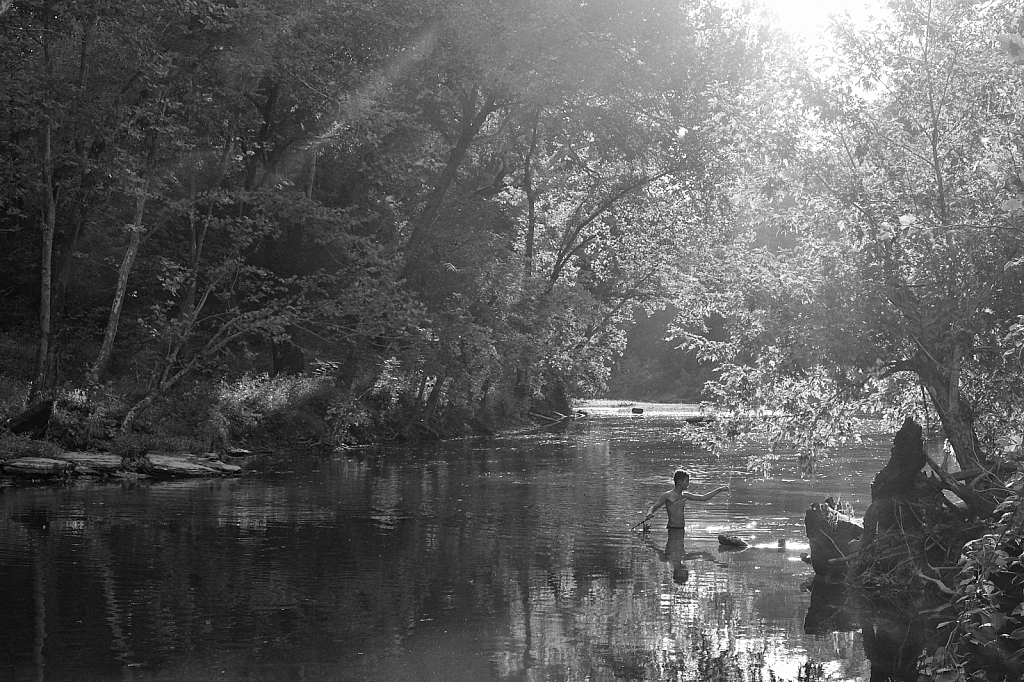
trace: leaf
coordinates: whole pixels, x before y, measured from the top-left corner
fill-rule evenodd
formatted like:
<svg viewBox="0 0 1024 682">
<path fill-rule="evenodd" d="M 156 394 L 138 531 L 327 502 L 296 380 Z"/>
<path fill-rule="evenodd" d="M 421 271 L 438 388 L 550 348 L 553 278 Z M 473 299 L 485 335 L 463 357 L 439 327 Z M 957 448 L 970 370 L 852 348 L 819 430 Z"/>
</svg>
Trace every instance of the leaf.
<svg viewBox="0 0 1024 682">
<path fill-rule="evenodd" d="M 1001 48 L 1008 56 L 1011 62 L 1015 64 L 1024 65 L 1024 38 L 1019 34 L 1003 34 L 995 36 Z"/>
</svg>

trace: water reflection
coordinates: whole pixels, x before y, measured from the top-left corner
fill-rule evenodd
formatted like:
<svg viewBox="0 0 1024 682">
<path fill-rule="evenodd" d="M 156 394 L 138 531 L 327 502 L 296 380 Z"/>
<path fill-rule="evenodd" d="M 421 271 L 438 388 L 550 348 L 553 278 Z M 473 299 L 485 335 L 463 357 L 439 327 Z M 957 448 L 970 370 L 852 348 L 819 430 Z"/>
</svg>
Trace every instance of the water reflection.
<svg viewBox="0 0 1024 682">
<path fill-rule="evenodd" d="M 698 447 L 680 420 L 649 414 L 646 420 L 606 418 L 576 425 L 568 433 L 449 444 L 426 450 L 367 449 L 312 462 L 297 457 L 274 476 L 225 481 L 0 489 L 0 680 L 390 680 L 400 675 L 426 680 L 756 680 L 765 679 L 867 680 L 870 674 L 859 631 L 829 627 L 804 630 L 815 598 L 805 587 L 811 568 L 800 561 L 803 512 L 811 502 L 841 494 L 863 511 L 870 472 L 888 444 L 841 453 L 812 480 L 783 464 L 769 479 L 747 475 L 742 451 L 717 458 Z M 694 472 L 695 480 L 730 484 L 732 493 L 698 505 L 684 534 L 629 531 L 680 465 Z M 743 552 L 721 551 L 716 536 L 740 530 L 753 547 Z"/>
<path fill-rule="evenodd" d="M 925 646 L 927 617 L 921 614 L 928 611 L 913 598 L 902 604 L 886 603 L 872 603 L 865 595 L 851 594 L 844 584 L 816 577 L 807 583 L 811 594 L 811 601 L 804 623 L 805 630 L 808 634 L 820 636 L 859 631 L 862 636 L 864 651 L 870 663 L 870 681 L 875 682 L 913 682 L 918 679 L 917 662 Z"/>
<path fill-rule="evenodd" d="M 645 529 L 641 536 L 647 545 L 656 551 L 660 559 L 669 565 L 672 573 L 672 581 L 680 585 L 686 583 L 689 579 L 689 570 L 687 562 L 695 560 L 715 561 L 715 556 L 706 551 L 687 552 L 685 545 L 686 534 L 685 529 L 671 528 L 666 530 L 667 538 L 663 549 L 654 544 L 650 539 L 650 529 Z"/>
</svg>

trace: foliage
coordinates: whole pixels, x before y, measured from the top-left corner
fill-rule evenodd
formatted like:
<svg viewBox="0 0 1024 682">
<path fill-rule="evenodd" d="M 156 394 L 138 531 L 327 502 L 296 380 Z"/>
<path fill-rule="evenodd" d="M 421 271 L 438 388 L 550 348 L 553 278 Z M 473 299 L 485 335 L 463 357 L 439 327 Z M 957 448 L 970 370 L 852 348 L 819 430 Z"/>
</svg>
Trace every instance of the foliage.
<svg viewBox="0 0 1024 682">
<path fill-rule="evenodd" d="M 998 508 L 999 520 L 988 529 L 988 533 L 967 543 L 960 558 L 952 604 L 954 617 L 939 624 L 939 634 L 944 643 L 926 661 L 927 672 L 932 680 L 964 680 L 973 671 L 990 669 L 996 676 L 1000 670 L 1021 671 L 1024 667 L 1024 647 L 1020 644 L 1024 637 L 1024 566 L 1021 555 L 1021 538 L 1024 534 L 1020 501 L 1020 484 L 1019 480 L 1013 494 Z"/>
<path fill-rule="evenodd" d="M 7 431 L 0 431 L 0 456 L 13 458 L 24 457 L 51 457 L 61 452 L 62 448 L 57 444 L 49 441 L 32 439 L 26 436 L 18 434 L 13 434 Z"/>
<path fill-rule="evenodd" d="M 1019 200 L 1022 104 L 1020 70 L 998 50 L 995 39 L 1020 10 L 1010 3 L 910 2 L 891 2 L 891 22 L 863 32 L 841 22 L 836 29 L 836 56 L 831 77 L 814 77 L 789 68 L 778 71 L 769 96 L 785 106 L 780 110 L 761 106 L 768 94 L 751 89 L 752 116 L 736 116 L 737 157 L 762 161 L 739 172 L 733 198 L 738 231 L 712 262 L 692 271 L 698 286 L 683 293 L 681 321 L 692 327 L 715 314 L 726 320 L 727 340 L 692 333 L 690 341 L 706 360 L 722 362 L 721 378 L 710 386 L 711 395 L 749 426 L 765 426 L 776 443 L 792 442 L 811 457 L 853 433 L 857 416 L 913 417 L 940 425 L 962 469 L 987 470 L 989 484 L 962 492 L 970 497 L 979 491 L 1000 501 L 1008 494 L 1000 477 L 1022 431 L 1019 390 L 1022 373 L 1016 354 L 1022 295 L 1018 258 L 1024 245 Z M 979 517 L 983 538 L 966 547 L 955 589 L 955 617 L 943 631 L 950 639 L 924 663 L 935 679 L 963 679 L 997 664 L 1014 668 L 1018 644 L 1009 635 L 1020 629 L 1014 609 L 1021 528 L 1007 517 L 995 525 Z M 898 528 L 890 540 L 925 555 L 935 540 L 906 536 Z M 1016 509 L 1018 490 L 999 509 Z M 885 581 L 898 574 L 882 571 Z"/>
<path fill-rule="evenodd" d="M 743 12 L 723 13 L 708 5 L 541 2 L 473 6 L 449 2 L 190 3 L 184 6 L 63 2 L 49 15 L 41 2 L 17 3 L 2 17 L 4 122 L 2 206 L 12 301 L 4 320 L 28 328 L 38 282 L 51 283 L 52 320 L 38 334 L 49 350 L 37 362 L 64 375 L 36 371 L 37 382 L 77 381 L 85 362 L 57 363 L 57 352 L 73 337 L 97 360 L 89 375 L 99 381 L 109 356 L 118 381 L 129 363 L 145 386 L 123 421 L 125 429 L 184 380 L 224 368 L 235 358 L 274 358 L 273 373 L 290 348 L 292 372 L 312 358 L 337 363 L 340 392 L 352 391 L 392 357 L 441 392 L 412 410 L 433 419 L 439 407 L 475 415 L 485 409 L 489 392 L 521 409 L 553 392 L 586 395 L 601 391 L 633 305 L 657 305 L 679 258 L 707 246 L 719 217 L 714 148 L 721 141 L 710 119 L 738 82 L 754 77 L 761 40 Z M 38 236 L 48 193 L 56 198 L 53 215 L 52 273 L 23 264 L 40 262 Z M 44 136 L 53 155 L 39 159 Z"/>
<path fill-rule="evenodd" d="M 697 273 L 703 284 L 680 307 L 698 317 L 714 312 L 725 317 L 731 336 L 725 343 L 692 338 L 705 356 L 727 363 L 715 394 L 746 414 L 784 415 L 774 422 L 778 436 L 813 448 L 849 432 L 850 417 L 858 413 L 884 414 L 894 408 L 940 422 L 963 467 L 975 466 L 991 454 L 981 446 L 1016 428 L 1014 397 L 992 387 L 1019 384 L 1020 368 L 1008 354 L 1005 339 L 1020 315 L 1021 285 L 1014 260 L 1022 245 L 1013 179 L 1019 172 L 1020 79 L 991 43 L 1010 10 L 1002 5 L 906 2 L 893 4 L 893 23 L 864 34 L 840 24 L 837 34 L 837 75 L 827 81 L 780 71 L 772 94 L 788 107 L 765 118 L 739 119 L 739 153 L 769 162 L 741 174 L 734 197 L 742 234 L 722 250 L 713 270 Z"/>
<path fill-rule="evenodd" d="M 13 379 L 0 373 L 0 423 L 18 414 L 24 405 L 28 390 L 28 386 L 26 382 Z"/>
<path fill-rule="evenodd" d="M 322 438 L 326 432 L 324 421 L 335 392 L 333 380 L 325 377 L 305 377 L 283 376 L 273 377 L 263 374 L 258 376 L 246 375 L 232 382 L 222 381 L 217 392 L 216 402 L 212 413 L 217 426 L 227 431 L 227 440 L 236 440 L 246 444 L 259 442 L 264 447 L 270 443 L 279 443 L 294 446 L 293 438 L 307 440 Z"/>
</svg>

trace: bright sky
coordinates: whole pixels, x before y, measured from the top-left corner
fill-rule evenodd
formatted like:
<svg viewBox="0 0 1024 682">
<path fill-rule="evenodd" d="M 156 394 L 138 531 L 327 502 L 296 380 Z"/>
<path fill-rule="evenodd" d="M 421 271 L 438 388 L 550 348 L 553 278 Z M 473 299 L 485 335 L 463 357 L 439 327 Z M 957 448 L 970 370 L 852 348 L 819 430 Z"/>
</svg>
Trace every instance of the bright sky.
<svg viewBox="0 0 1024 682">
<path fill-rule="evenodd" d="M 789 31 L 795 38 L 803 38 L 812 43 L 818 39 L 827 36 L 827 29 L 830 15 L 848 11 L 855 20 L 863 20 L 871 14 L 878 15 L 884 3 L 880 0 L 762 0 L 779 18 L 783 27 Z"/>
</svg>

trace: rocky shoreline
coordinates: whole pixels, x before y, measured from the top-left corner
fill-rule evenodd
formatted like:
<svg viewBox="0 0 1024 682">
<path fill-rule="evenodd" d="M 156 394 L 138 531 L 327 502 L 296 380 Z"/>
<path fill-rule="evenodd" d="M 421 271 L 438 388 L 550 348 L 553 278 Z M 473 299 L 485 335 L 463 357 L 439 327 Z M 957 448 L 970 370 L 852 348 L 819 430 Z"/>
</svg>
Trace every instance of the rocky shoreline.
<svg viewBox="0 0 1024 682">
<path fill-rule="evenodd" d="M 19 483 L 70 481 L 79 478 L 108 479 L 138 479 L 142 478 L 167 479 L 237 476 L 242 474 L 244 470 L 242 465 L 251 453 L 240 451 L 224 456 L 214 453 L 200 454 L 160 452 L 149 452 L 137 457 L 124 457 L 107 452 L 79 452 L 70 451 L 46 457 L 35 456 L 15 457 L 0 456 L 0 485 L 5 481 Z"/>
</svg>

